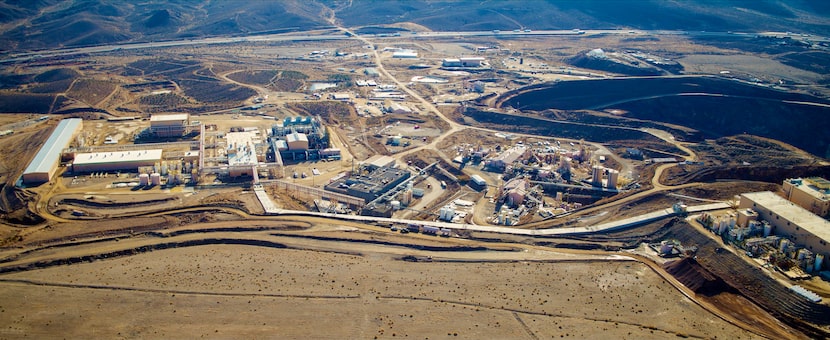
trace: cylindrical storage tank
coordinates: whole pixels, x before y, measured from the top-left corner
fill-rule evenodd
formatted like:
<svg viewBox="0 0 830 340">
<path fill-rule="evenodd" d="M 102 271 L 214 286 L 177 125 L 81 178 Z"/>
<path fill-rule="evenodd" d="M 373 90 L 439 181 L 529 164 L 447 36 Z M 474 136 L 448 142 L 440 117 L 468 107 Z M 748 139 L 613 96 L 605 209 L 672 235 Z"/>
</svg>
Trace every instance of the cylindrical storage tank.
<svg viewBox="0 0 830 340">
<path fill-rule="evenodd" d="M 785 253 L 786 252 L 789 245 L 789 240 L 785 239 L 782 239 L 780 242 L 779 247 L 779 251 L 783 253 Z"/>
<path fill-rule="evenodd" d="M 163 161 L 161 164 L 161 169 L 160 174 L 163 176 L 167 176 L 168 174 L 168 165 L 166 161 Z"/>
<path fill-rule="evenodd" d="M 809 251 L 805 249 L 801 249 L 798 251 L 797 258 L 799 260 L 803 260 L 808 257 Z"/>
<path fill-rule="evenodd" d="M 616 189 L 619 175 L 619 171 L 612 169 L 608 171 L 608 177 L 606 185 L 608 189 Z"/>
<path fill-rule="evenodd" d="M 773 228 L 771 224 L 767 222 L 764 222 L 763 225 L 763 233 L 764 237 L 767 237 L 771 235 L 772 231 Z"/>
<path fill-rule="evenodd" d="M 143 186 L 147 186 L 149 183 L 149 177 L 151 177 L 147 174 L 140 174 L 139 177 L 139 185 Z"/>
<path fill-rule="evenodd" d="M 390 204 L 393 210 L 400 210 L 401 208 L 401 202 L 396 200 L 392 201 L 391 200 Z"/>
<path fill-rule="evenodd" d="M 671 244 L 665 241 L 663 241 L 662 243 L 661 241 L 660 253 L 663 254 L 669 254 L 671 251 L 673 247 L 673 244 Z"/>
<path fill-rule="evenodd" d="M 592 169 L 592 183 L 596 185 L 597 184 L 601 184 L 603 169 L 603 167 L 598 166 L 594 166 Z"/>
<path fill-rule="evenodd" d="M 161 183 L 161 175 L 158 173 L 154 173 L 150 175 L 150 183 L 153 185 L 160 185 Z"/>
<path fill-rule="evenodd" d="M 821 271 L 822 266 L 824 258 L 824 255 L 822 254 L 816 254 L 814 265 L 814 271 L 817 272 Z"/>
</svg>

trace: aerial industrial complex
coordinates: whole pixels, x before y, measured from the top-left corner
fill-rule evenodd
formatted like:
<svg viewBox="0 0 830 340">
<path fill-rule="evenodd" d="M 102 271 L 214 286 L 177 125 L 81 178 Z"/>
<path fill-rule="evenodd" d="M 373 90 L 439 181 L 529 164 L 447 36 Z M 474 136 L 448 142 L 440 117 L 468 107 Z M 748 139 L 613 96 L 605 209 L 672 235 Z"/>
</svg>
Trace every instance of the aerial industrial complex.
<svg viewBox="0 0 830 340">
<path fill-rule="evenodd" d="M 284 333 L 286 337 L 353 338 L 375 337 L 562 338 L 630 337 L 825 338 L 830 332 L 830 175 L 829 148 L 821 137 L 810 140 L 788 128 L 807 117 L 821 127 L 829 103 L 821 86 L 807 86 L 824 76 L 818 66 L 792 66 L 830 50 L 830 39 L 783 33 L 656 31 L 633 29 L 529 29 L 525 23 L 470 32 L 444 32 L 427 28 L 429 21 L 348 28 L 336 14 L 365 5 L 358 1 L 333 9 L 320 28 L 307 31 L 259 31 L 250 35 L 87 47 L 4 55 L 0 68 L 9 70 L 0 90 L 0 107 L 23 92 L 22 104 L 44 99 L 44 112 L 22 112 L 0 123 L 0 147 L 23 162 L 0 160 L 0 175 L 7 179 L 0 205 L 1 286 L 5 289 L 0 335 L 31 334 L 21 324 L 85 320 L 95 307 L 67 316 L 14 315 L 20 295 L 74 302 L 83 297 L 103 307 L 113 300 L 158 305 L 159 312 L 135 316 L 144 320 L 203 320 L 153 333 L 150 337 L 262 337 L 251 329 L 285 330 L 285 320 L 307 321 L 307 315 L 335 315 L 330 308 L 359 310 L 359 333 Z M 222 324 L 203 310 L 220 305 L 246 323 L 200 332 L 203 324 Z M 746 110 L 782 125 L 782 129 L 759 128 L 747 122 Z M 148 337 L 133 325 L 102 337 Z M 777 57 L 768 74 L 746 63 Z M 795 123 L 775 120 L 781 112 L 793 112 Z"/>
</svg>

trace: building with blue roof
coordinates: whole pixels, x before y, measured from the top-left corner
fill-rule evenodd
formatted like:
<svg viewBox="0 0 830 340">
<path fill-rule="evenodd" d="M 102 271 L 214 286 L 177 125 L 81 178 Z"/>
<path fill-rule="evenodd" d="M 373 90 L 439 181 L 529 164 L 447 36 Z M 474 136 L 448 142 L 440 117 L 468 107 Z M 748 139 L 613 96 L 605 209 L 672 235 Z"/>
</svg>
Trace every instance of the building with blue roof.
<svg viewBox="0 0 830 340">
<path fill-rule="evenodd" d="M 62 150 L 68 147 L 75 136 L 81 130 L 83 120 L 79 118 L 69 118 L 61 121 L 40 149 L 24 171 L 23 176 L 23 183 L 28 184 L 37 184 L 49 182 L 59 166 Z"/>
</svg>

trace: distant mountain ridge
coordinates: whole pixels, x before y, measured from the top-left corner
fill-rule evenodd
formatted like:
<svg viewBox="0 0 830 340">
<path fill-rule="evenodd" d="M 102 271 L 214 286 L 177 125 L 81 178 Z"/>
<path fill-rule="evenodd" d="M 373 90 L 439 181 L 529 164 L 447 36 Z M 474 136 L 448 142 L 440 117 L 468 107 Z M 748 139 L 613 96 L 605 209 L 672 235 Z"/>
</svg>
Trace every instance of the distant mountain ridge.
<svg viewBox="0 0 830 340">
<path fill-rule="evenodd" d="M 672 29 L 726 31 L 758 31 L 771 30 L 830 35 L 830 2 L 807 0 L 727 0 L 720 1 L 606 0 L 554 0 L 550 1 L 534 0 L 518 1 L 496 0 L 473 1 L 467 0 L 316 0 L 247 1 L 243 0 L 151 0 L 139 2 L 116 0 L 6 0 L 0 2 L 0 47 L 4 52 L 142 41 L 193 38 L 290 30 L 302 30 L 330 26 L 327 16 L 333 9 L 340 24 L 351 27 L 406 22 L 415 23 L 433 30 L 461 31 L 476 30 L 603 28 L 638 29 Z"/>
</svg>

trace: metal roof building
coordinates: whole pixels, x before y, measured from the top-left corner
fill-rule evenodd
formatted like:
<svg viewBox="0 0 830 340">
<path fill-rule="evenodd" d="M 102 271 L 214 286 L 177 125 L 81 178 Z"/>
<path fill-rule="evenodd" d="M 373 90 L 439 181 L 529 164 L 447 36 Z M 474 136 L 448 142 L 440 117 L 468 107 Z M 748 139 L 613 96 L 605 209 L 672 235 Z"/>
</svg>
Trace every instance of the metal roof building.
<svg viewBox="0 0 830 340">
<path fill-rule="evenodd" d="M 286 140 L 287 144 L 289 150 L 294 151 L 309 150 L 309 144 L 308 135 L 301 133 L 296 133 L 296 132 L 286 136 Z"/>
<path fill-rule="evenodd" d="M 72 165 L 72 170 L 77 173 L 115 171 L 120 170 L 137 171 L 139 167 L 146 166 L 152 166 L 156 163 L 161 161 L 162 153 L 162 149 L 153 149 L 149 150 L 138 150 L 111 152 L 81 153 L 76 155 Z"/>
<path fill-rule="evenodd" d="M 61 121 L 40 149 L 24 171 L 23 176 L 23 182 L 26 184 L 34 184 L 48 182 L 55 173 L 60 162 L 61 151 L 68 146 L 77 132 L 81 129 L 83 120 L 79 118 L 70 118 Z"/>
</svg>

